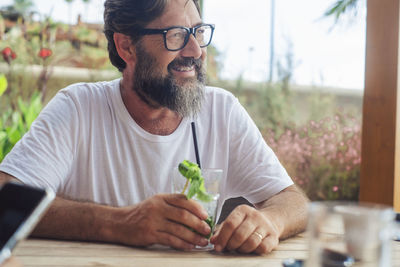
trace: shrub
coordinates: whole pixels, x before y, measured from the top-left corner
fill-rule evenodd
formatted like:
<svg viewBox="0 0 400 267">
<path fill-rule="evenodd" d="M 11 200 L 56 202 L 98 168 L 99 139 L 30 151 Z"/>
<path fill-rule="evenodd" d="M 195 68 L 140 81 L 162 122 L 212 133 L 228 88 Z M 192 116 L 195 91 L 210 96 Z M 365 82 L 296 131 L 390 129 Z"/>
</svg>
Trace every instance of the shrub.
<svg viewBox="0 0 400 267">
<path fill-rule="evenodd" d="M 282 134 L 278 135 L 272 130 L 268 130 L 264 131 L 264 136 L 269 146 L 273 149 L 295 183 L 301 187 L 311 200 L 357 200 L 359 189 L 359 177 L 361 157 L 361 129 L 359 121 L 349 115 L 339 112 L 332 118 L 328 117 L 319 121 L 309 121 L 304 127 L 298 127 L 294 126 L 290 129 L 285 130 Z"/>
<path fill-rule="evenodd" d="M 6 155 L 21 138 L 29 129 L 32 123 L 36 118 L 42 109 L 41 94 L 36 92 L 29 101 L 23 101 L 20 96 L 17 101 L 18 105 L 17 109 L 8 108 L 7 110 L 3 111 L 0 117 L 0 163 Z M 7 83 L 6 79 L 4 75 L 0 75 L 0 98 L 5 90 L 3 86 L 7 87 Z"/>
</svg>

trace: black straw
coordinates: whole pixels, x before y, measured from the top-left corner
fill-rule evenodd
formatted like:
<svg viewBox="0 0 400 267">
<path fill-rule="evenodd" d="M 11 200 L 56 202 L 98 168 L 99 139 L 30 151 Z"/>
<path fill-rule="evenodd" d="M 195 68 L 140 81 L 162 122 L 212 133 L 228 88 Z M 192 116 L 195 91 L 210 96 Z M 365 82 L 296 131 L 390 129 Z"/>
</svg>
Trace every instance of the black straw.
<svg viewBox="0 0 400 267">
<path fill-rule="evenodd" d="M 193 122 L 191 122 L 192 133 L 193 137 L 195 152 L 196 160 L 197 164 L 201 170 L 200 158 L 199 155 L 197 140 L 196 133 L 195 123 Z"/>
</svg>

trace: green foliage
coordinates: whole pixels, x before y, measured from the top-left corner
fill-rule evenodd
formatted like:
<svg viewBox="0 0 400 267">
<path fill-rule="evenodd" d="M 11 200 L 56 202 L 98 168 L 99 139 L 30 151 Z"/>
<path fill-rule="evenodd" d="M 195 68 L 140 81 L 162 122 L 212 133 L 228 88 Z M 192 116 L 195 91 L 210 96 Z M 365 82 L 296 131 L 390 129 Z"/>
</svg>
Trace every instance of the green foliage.
<svg viewBox="0 0 400 267">
<path fill-rule="evenodd" d="M 13 6 L 15 9 L 17 11 L 22 14 L 26 15 L 33 7 L 34 5 L 32 1 L 30 0 L 14 0 L 14 2 Z"/>
<path fill-rule="evenodd" d="M 296 184 L 303 189 L 311 200 L 358 200 L 361 153 L 361 126 L 360 105 L 354 97 L 344 100 L 331 93 L 316 88 L 306 91 L 300 87 L 294 91 L 290 82 L 291 73 L 290 69 L 295 65 L 290 58 L 286 58 L 287 64 L 281 64 L 281 81 L 276 83 L 254 84 L 248 82 L 239 77 L 237 84 L 221 83 L 217 85 L 231 90 L 236 96 L 254 120 L 261 131 L 267 143 L 274 151 Z"/>
<path fill-rule="evenodd" d="M 8 85 L 8 84 L 7 80 L 4 74 L 0 74 L 0 95 L 1 97 L 6 90 Z"/>
<path fill-rule="evenodd" d="M 187 179 L 187 183 L 182 193 L 186 192 L 187 185 L 189 182 L 190 186 L 188 192 L 186 195 L 189 200 L 196 195 L 197 199 L 204 202 L 209 202 L 212 200 L 212 196 L 207 193 L 204 184 L 204 178 L 201 173 L 201 171 L 197 164 L 191 162 L 187 160 L 185 160 L 179 164 L 179 172 Z"/>
<path fill-rule="evenodd" d="M 220 52 L 216 49 L 216 47 L 211 44 L 207 48 L 207 59 L 206 57 L 207 63 L 207 80 L 210 82 L 214 82 L 218 80 L 219 80 L 219 73 L 222 68 L 221 56 L 222 56 Z"/>
<path fill-rule="evenodd" d="M 357 12 L 357 8 L 360 1 L 358 0 L 337 0 L 324 14 L 324 16 L 331 17 L 329 16 L 334 16 L 336 23 L 344 14 L 349 13 L 352 11 L 356 14 Z"/>
<path fill-rule="evenodd" d="M 41 96 L 39 93 L 35 93 L 32 97 L 30 101 L 27 102 L 22 100 L 19 96 L 18 101 L 18 109 L 14 110 L 10 108 L 4 112 L 0 118 L 0 162 L 3 160 L 7 153 L 11 151 L 12 147 L 16 144 L 29 129 L 32 123 L 36 118 L 42 109 Z"/>
<path fill-rule="evenodd" d="M 269 146 L 273 149 L 295 183 L 303 189 L 311 200 L 357 200 L 359 189 L 359 179 L 361 156 L 361 125 L 360 121 L 350 115 L 338 111 L 333 117 L 327 117 L 317 121 L 311 120 L 304 125 L 296 126 L 287 129 L 282 133 L 278 135 L 272 129 L 264 131 L 264 136 Z"/>
<path fill-rule="evenodd" d="M 189 183 L 190 185 L 188 192 L 185 196 L 189 199 L 196 195 L 197 199 L 203 202 L 209 202 L 212 200 L 212 196 L 207 193 L 204 184 L 204 178 L 201 173 L 201 171 L 197 164 L 191 162 L 186 160 L 179 164 L 178 168 L 180 173 L 188 180 L 182 192 L 182 195 L 186 190 Z M 213 216 L 209 216 L 205 221 L 210 227 L 210 229 L 214 229 L 214 221 Z M 211 232 L 206 238 L 210 238 L 212 234 Z"/>
<path fill-rule="evenodd" d="M 34 5 L 32 0 L 14 0 L 12 5 L 2 7 L 0 11 L 0 13 L 4 18 L 8 18 L 15 21 L 22 18 L 27 18 L 29 14 L 32 10 Z"/>
</svg>

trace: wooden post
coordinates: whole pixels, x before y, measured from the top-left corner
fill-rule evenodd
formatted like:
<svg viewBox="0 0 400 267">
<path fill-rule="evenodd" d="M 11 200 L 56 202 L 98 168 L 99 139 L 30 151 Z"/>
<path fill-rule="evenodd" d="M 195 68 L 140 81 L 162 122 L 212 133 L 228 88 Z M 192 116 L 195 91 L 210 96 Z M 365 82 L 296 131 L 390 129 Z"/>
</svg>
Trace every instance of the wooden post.
<svg viewBox="0 0 400 267">
<path fill-rule="evenodd" d="M 400 211 L 400 120 L 399 69 L 399 29 L 400 19 L 399 0 L 368 0 L 367 7 L 367 35 L 366 58 L 365 85 L 363 113 L 361 178 L 360 183 L 360 201 L 393 205 L 397 211 Z"/>
</svg>

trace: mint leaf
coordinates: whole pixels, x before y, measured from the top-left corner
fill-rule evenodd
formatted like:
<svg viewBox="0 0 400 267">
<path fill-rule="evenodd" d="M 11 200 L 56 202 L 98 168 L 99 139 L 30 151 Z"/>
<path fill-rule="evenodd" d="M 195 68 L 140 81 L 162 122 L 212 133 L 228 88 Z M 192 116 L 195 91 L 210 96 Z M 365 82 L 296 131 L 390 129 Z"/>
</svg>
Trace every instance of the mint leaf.
<svg viewBox="0 0 400 267">
<path fill-rule="evenodd" d="M 208 194 L 201 191 L 198 191 L 197 194 L 197 198 L 201 201 L 206 202 L 210 202 L 212 200 L 212 196 Z"/>
<path fill-rule="evenodd" d="M 212 196 L 207 193 L 204 184 L 204 178 L 201 173 L 201 171 L 197 164 L 191 162 L 187 160 L 184 160 L 183 162 L 179 164 L 178 168 L 180 173 L 187 179 L 190 184 L 189 190 L 186 196 L 189 199 L 196 195 L 197 199 L 204 202 L 209 202 L 212 200 Z M 186 192 L 186 185 L 185 187 L 182 193 Z"/>
<path fill-rule="evenodd" d="M 192 180 L 191 184 L 190 182 L 190 187 L 188 192 L 187 194 L 187 198 L 190 199 L 195 195 L 196 195 L 199 190 L 200 185 L 200 181 L 198 180 Z"/>
</svg>

